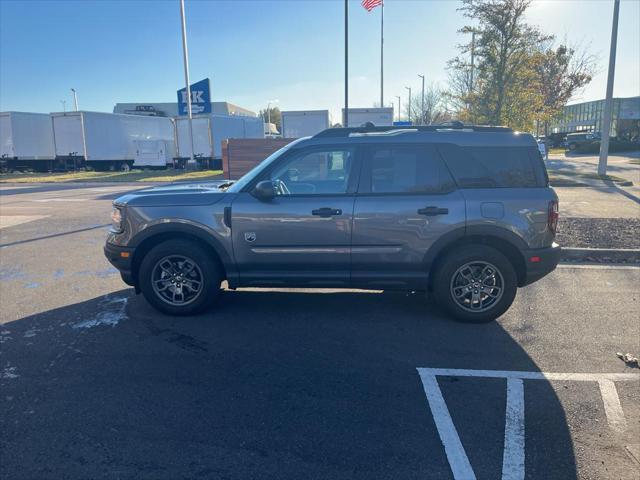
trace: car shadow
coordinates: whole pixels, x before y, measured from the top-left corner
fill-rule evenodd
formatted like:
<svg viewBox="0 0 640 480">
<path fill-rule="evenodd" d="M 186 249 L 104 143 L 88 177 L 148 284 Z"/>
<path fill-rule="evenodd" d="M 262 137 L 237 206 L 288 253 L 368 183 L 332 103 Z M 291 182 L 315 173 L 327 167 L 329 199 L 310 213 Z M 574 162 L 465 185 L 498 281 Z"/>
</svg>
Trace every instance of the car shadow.
<svg viewBox="0 0 640 480">
<path fill-rule="evenodd" d="M 453 478 L 416 367 L 428 367 L 538 371 L 537 365 L 498 322 L 474 326 L 450 321 L 420 295 L 369 292 L 311 293 L 304 291 L 225 290 L 212 313 L 183 318 L 161 315 L 129 289 L 5 323 L 0 334 L 2 455 L 0 473 L 3 478 L 327 478 L 337 479 L 412 478 Z M 438 382 L 477 478 L 500 478 L 504 435 L 506 387 L 502 380 L 443 377 Z M 550 384 L 539 381 L 527 397 L 527 478 L 576 478 L 572 443 L 564 411 Z"/>
</svg>

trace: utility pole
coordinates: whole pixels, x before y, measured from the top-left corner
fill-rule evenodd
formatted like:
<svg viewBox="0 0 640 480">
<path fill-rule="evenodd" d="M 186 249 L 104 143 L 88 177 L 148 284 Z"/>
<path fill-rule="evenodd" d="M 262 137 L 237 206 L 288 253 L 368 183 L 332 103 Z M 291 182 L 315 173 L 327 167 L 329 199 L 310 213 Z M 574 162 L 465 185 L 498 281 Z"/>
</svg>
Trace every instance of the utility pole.
<svg viewBox="0 0 640 480">
<path fill-rule="evenodd" d="M 345 97 L 344 104 L 343 127 L 348 127 L 348 74 L 348 0 L 345 0 L 344 6 L 345 36 L 344 44 L 345 54 L 345 90 L 344 95 Z"/>
<path fill-rule="evenodd" d="M 610 138 L 612 119 L 613 95 L 613 91 L 615 71 L 615 66 L 619 12 L 620 0 L 614 0 L 614 6 L 612 30 L 608 71 L 608 75 L 604 114 L 601 133 L 600 158 L 599 156 L 598 175 L 606 175 Z"/>
<path fill-rule="evenodd" d="M 187 42 L 184 0 L 180 0 L 181 25 L 182 29 L 182 39 L 183 53 L 184 71 L 186 87 L 186 101 L 188 116 L 188 127 L 190 142 L 190 155 L 187 164 L 187 170 L 196 170 L 196 163 L 194 157 L 194 144 L 193 137 L 191 96 L 191 92 L 189 74 L 188 51 Z"/>
<path fill-rule="evenodd" d="M 73 88 L 71 88 L 72 93 L 73 95 L 74 107 L 74 111 L 78 112 L 78 107 L 77 94 L 75 89 Z"/>
<path fill-rule="evenodd" d="M 381 4 L 381 43 L 380 41 L 381 55 L 380 92 L 380 107 L 383 108 L 384 106 L 384 60 L 383 62 L 384 56 L 384 1 Z"/>
<path fill-rule="evenodd" d="M 470 83 L 470 93 L 474 92 L 473 91 L 474 76 L 475 62 L 475 40 L 476 30 L 472 31 L 471 50 L 471 62 Z"/>
<path fill-rule="evenodd" d="M 398 121 L 401 121 L 401 96 L 396 96 L 396 97 L 398 100 Z"/>
<path fill-rule="evenodd" d="M 417 75 L 422 79 L 422 94 L 421 109 L 421 113 L 420 124 L 423 125 L 426 123 L 425 114 L 425 76 L 420 74 Z"/>
<path fill-rule="evenodd" d="M 405 85 L 405 88 L 409 91 L 408 110 L 408 121 L 411 122 L 411 87 L 406 87 Z"/>
</svg>

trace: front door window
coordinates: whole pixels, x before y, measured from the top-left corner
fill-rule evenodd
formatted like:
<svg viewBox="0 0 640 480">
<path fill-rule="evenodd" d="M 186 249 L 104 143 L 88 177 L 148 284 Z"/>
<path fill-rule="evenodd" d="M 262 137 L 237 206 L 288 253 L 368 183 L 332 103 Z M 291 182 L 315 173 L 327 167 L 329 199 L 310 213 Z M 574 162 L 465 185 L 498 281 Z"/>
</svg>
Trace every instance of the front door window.
<svg viewBox="0 0 640 480">
<path fill-rule="evenodd" d="M 328 150 L 313 150 L 299 154 L 272 171 L 270 178 L 276 186 L 277 195 L 321 195 L 346 194 L 353 161 L 353 150 L 348 148 L 333 148 Z"/>
</svg>

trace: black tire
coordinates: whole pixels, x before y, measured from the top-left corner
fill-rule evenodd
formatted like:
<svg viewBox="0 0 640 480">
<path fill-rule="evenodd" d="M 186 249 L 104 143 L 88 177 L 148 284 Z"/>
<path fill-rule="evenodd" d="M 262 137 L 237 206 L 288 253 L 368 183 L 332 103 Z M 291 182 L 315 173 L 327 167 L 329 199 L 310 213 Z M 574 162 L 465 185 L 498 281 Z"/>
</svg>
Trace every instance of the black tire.
<svg viewBox="0 0 640 480">
<path fill-rule="evenodd" d="M 435 299 L 451 316 L 460 321 L 470 323 L 482 323 L 491 321 L 496 319 L 506 312 L 513 302 L 517 289 L 517 276 L 513 265 L 504 255 L 494 248 L 483 245 L 469 245 L 455 249 L 446 256 L 435 273 L 433 287 Z M 474 312 L 462 307 L 454 297 L 452 285 L 457 271 L 464 266 L 474 262 L 485 262 L 496 268 L 502 280 L 502 296 L 483 311 Z"/>
<path fill-rule="evenodd" d="M 179 316 L 192 315 L 203 312 L 212 307 L 220 292 L 220 286 L 222 279 L 222 270 L 216 259 L 197 243 L 186 240 L 168 240 L 157 245 L 146 254 L 141 263 L 138 273 L 139 286 L 146 300 L 156 309 L 166 314 Z M 201 275 L 202 284 L 198 293 L 192 301 L 183 305 L 172 304 L 162 298 L 161 294 L 156 292 L 152 283 L 154 272 L 159 261 L 171 256 L 184 256 L 195 263 Z"/>
</svg>

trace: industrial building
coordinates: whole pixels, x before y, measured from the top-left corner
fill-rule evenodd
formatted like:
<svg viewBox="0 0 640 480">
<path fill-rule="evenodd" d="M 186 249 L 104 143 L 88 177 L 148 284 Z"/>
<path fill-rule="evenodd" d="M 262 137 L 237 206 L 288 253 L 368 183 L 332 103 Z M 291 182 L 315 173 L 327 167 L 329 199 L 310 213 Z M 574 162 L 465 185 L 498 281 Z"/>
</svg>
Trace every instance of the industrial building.
<svg viewBox="0 0 640 480">
<path fill-rule="evenodd" d="M 176 102 L 158 103 L 141 102 L 137 103 L 118 103 L 114 106 L 113 113 L 169 117 L 175 117 L 179 116 L 178 103 Z M 255 117 L 258 115 L 254 112 L 249 110 L 227 102 L 211 102 L 211 113 L 222 115 L 248 116 Z"/>
<path fill-rule="evenodd" d="M 601 132 L 602 128 L 605 99 L 596 101 L 586 102 L 566 106 L 559 117 L 551 123 L 550 132 L 563 134 L 575 132 Z M 637 140 L 640 136 L 640 96 L 625 98 L 613 98 L 613 105 L 611 136 L 629 140 Z"/>
</svg>

